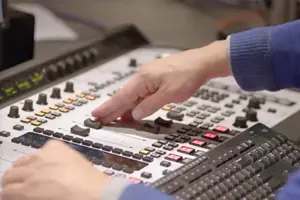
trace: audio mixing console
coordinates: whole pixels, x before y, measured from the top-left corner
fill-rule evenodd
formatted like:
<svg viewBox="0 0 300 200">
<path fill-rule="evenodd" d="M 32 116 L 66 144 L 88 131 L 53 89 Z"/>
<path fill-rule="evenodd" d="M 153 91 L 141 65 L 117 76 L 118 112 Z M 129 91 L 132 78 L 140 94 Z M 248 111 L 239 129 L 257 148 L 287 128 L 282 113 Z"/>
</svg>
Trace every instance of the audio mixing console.
<svg viewBox="0 0 300 200">
<path fill-rule="evenodd" d="M 142 64 L 157 58 L 180 52 L 179 48 L 159 47 L 153 47 L 135 27 L 127 26 L 111 33 L 105 38 L 64 54 L 58 57 L 31 67 L 19 68 L 4 72 L 0 76 L 0 157 L 1 161 L 0 168 L 1 174 L 18 158 L 39 148 L 49 139 L 63 140 L 83 154 L 100 170 L 111 176 L 117 176 L 126 177 L 135 183 L 152 183 L 188 162 L 259 122 L 271 127 L 286 119 L 299 110 L 300 104 L 296 100 L 300 98 L 300 94 L 292 91 L 286 90 L 275 93 L 268 92 L 248 93 L 239 88 L 232 77 L 212 80 L 202 87 L 187 101 L 183 103 L 166 105 L 154 114 L 139 122 L 128 123 L 117 121 L 107 126 L 102 125 L 91 117 L 91 111 L 108 99 L 129 79 L 137 72 Z"/>
</svg>

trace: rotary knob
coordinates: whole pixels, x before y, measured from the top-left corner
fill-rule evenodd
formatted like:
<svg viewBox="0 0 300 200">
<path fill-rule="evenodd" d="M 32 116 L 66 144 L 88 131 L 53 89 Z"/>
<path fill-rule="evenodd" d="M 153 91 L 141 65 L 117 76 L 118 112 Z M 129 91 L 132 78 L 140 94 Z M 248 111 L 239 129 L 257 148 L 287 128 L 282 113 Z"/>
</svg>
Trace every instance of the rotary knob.
<svg viewBox="0 0 300 200">
<path fill-rule="evenodd" d="M 259 98 L 255 97 L 254 97 L 250 99 L 249 102 L 248 106 L 249 108 L 260 109 L 260 104 L 261 102 Z"/>
<path fill-rule="evenodd" d="M 8 117 L 13 118 L 19 118 L 20 117 L 19 112 L 19 107 L 15 106 L 11 106 L 9 112 Z"/>
<path fill-rule="evenodd" d="M 77 54 L 74 56 L 75 66 L 75 68 L 79 69 L 84 67 L 83 58 L 81 55 Z"/>
<path fill-rule="evenodd" d="M 61 92 L 60 88 L 53 88 L 51 96 L 51 98 L 58 99 L 62 98 L 61 97 Z"/>
<path fill-rule="evenodd" d="M 64 91 L 68 93 L 74 93 L 74 83 L 72 82 L 66 82 L 65 90 Z"/>
<path fill-rule="evenodd" d="M 39 94 L 37 102 L 37 104 L 42 105 L 47 105 L 48 104 L 47 99 L 47 95 L 43 93 Z"/>
<path fill-rule="evenodd" d="M 25 111 L 30 112 L 34 110 L 33 107 L 33 101 L 30 99 L 26 99 L 28 100 L 25 100 L 23 107 L 23 109 L 21 110 Z"/>
<path fill-rule="evenodd" d="M 237 116 L 233 125 L 234 126 L 240 128 L 247 128 L 247 121 L 245 117 L 239 116 L 238 117 Z"/>
<path fill-rule="evenodd" d="M 66 75 L 66 65 L 63 63 L 61 62 L 57 64 L 57 70 L 58 76 L 62 77 Z"/>
<path fill-rule="evenodd" d="M 47 76 L 50 81 L 53 81 L 57 79 L 58 77 L 58 75 L 56 67 L 53 65 L 47 70 Z"/>
<path fill-rule="evenodd" d="M 246 119 L 250 121 L 254 122 L 258 121 L 257 116 L 257 112 L 254 110 L 250 109 L 246 111 Z"/>
<path fill-rule="evenodd" d="M 82 53 L 83 59 L 84 66 L 85 65 L 87 65 L 92 62 L 92 57 L 91 52 L 87 51 L 85 51 Z"/>
</svg>

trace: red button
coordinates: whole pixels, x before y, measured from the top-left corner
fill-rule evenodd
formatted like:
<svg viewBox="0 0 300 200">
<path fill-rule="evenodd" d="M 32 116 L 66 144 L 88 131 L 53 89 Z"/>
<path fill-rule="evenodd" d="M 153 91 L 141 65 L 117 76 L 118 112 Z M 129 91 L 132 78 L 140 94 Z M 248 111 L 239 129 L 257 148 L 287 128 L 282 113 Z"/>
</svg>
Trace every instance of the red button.
<svg viewBox="0 0 300 200">
<path fill-rule="evenodd" d="M 209 132 L 207 132 L 203 134 L 202 137 L 203 137 L 214 140 L 218 137 L 216 134 Z"/>
<path fill-rule="evenodd" d="M 214 130 L 221 133 L 228 133 L 229 132 L 229 128 L 221 126 L 217 126 L 217 128 L 216 126 Z"/>
<path fill-rule="evenodd" d="M 129 178 L 129 181 L 134 184 L 141 184 L 142 182 L 143 181 L 135 178 L 130 177 L 132 178 Z"/>
<path fill-rule="evenodd" d="M 177 155 L 173 154 L 170 154 L 165 158 L 172 161 L 176 161 L 177 162 L 183 159 L 182 156 Z"/>
<path fill-rule="evenodd" d="M 183 146 L 179 149 L 178 150 L 178 151 L 183 153 L 190 154 L 194 153 L 195 151 L 195 149 L 184 146 Z"/>
<path fill-rule="evenodd" d="M 193 139 L 191 143 L 193 145 L 202 147 L 202 146 L 206 145 L 206 142 L 198 139 Z"/>
</svg>

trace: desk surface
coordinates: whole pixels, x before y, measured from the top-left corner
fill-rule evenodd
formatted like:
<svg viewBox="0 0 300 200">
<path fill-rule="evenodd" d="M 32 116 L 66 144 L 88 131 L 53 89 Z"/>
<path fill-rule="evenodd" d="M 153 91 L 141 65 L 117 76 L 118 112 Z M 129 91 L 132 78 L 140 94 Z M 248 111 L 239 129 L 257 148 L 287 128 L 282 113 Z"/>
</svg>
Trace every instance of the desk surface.
<svg viewBox="0 0 300 200">
<path fill-rule="evenodd" d="M 105 25 L 108 29 L 113 28 L 126 23 L 134 23 L 150 40 L 154 44 L 177 46 L 185 48 L 193 48 L 202 46 L 215 40 L 217 28 L 217 22 L 222 18 L 242 10 L 230 7 L 210 6 L 195 7 L 183 4 L 175 0 L 84 0 L 51 0 L 52 6 L 62 11 L 64 11 L 97 21 Z M 80 34 L 80 40 L 75 42 L 41 42 L 36 45 L 36 59 L 30 62 L 31 63 L 53 56 L 53 52 L 57 52 L 64 51 L 75 47 L 82 42 L 94 37 L 100 37 L 104 34 L 100 31 L 93 29 L 81 24 L 68 23 L 71 27 Z M 298 122 L 300 119 L 300 112 L 289 120 L 278 125 L 275 129 L 300 142 L 300 135 L 297 130 L 299 130 L 300 126 Z M 26 2 L 33 2 L 35 1 L 26 0 Z M 13 2 L 22 1 L 20 0 L 14 0 Z"/>
</svg>

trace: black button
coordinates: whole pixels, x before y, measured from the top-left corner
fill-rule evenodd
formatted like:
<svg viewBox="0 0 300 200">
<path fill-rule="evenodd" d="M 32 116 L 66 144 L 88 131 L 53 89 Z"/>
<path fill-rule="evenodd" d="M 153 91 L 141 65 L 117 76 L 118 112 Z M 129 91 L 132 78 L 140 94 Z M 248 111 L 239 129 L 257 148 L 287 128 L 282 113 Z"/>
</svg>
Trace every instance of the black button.
<svg viewBox="0 0 300 200">
<path fill-rule="evenodd" d="M 168 141 L 172 141 L 176 138 L 170 135 L 169 135 L 164 138 L 164 139 Z"/>
<path fill-rule="evenodd" d="M 93 164 L 97 165 L 101 165 L 102 164 L 102 160 L 97 158 L 95 158 L 92 160 Z"/>
<path fill-rule="evenodd" d="M 276 113 L 278 111 L 276 109 L 270 108 L 268 110 L 269 113 Z"/>
<path fill-rule="evenodd" d="M 155 142 L 157 143 L 152 144 L 153 147 L 155 147 L 159 148 L 163 146 L 161 143 Z"/>
<path fill-rule="evenodd" d="M 177 132 L 181 134 L 186 133 L 188 130 L 185 128 L 180 128 L 182 129 L 178 129 Z M 193 128 L 191 127 L 190 127 L 191 129 Z"/>
<path fill-rule="evenodd" d="M 233 108 L 233 104 L 225 104 L 225 107 L 229 108 Z"/>
<path fill-rule="evenodd" d="M 154 121 L 154 122 L 159 125 L 162 126 L 167 127 L 167 128 L 171 127 L 172 123 L 173 123 L 172 120 L 164 120 L 163 118 L 159 117 Z"/>
<path fill-rule="evenodd" d="M 14 137 L 11 141 L 14 143 L 15 143 L 19 144 L 21 141 L 21 139 L 17 137 L 15 139 Z"/>
<path fill-rule="evenodd" d="M 153 158 L 148 156 L 145 156 L 143 159 L 143 161 L 150 162 L 154 161 L 153 160 Z"/>
<path fill-rule="evenodd" d="M 64 135 L 63 134 L 58 132 L 55 132 L 53 135 L 53 137 L 60 138 Z"/>
<path fill-rule="evenodd" d="M 168 150 L 169 151 L 173 150 L 173 147 L 168 145 L 167 145 L 163 147 L 164 150 Z"/>
<path fill-rule="evenodd" d="M 139 154 L 134 154 L 132 157 L 139 160 L 143 158 L 143 155 Z"/>
<path fill-rule="evenodd" d="M 30 146 L 32 142 L 31 140 L 27 139 L 24 140 L 20 143 L 25 146 Z"/>
<path fill-rule="evenodd" d="M 166 161 L 162 161 L 160 164 L 161 166 L 166 167 L 170 167 L 171 166 L 171 162 Z"/>
<path fill-rule="evenodd" d="M 166 154 L 166 152 L 161 150 L 158 150 L 155 152 L 161 155 L 162 155 Z"/>
<path fill-rule="evenodd" d="M 179 144 L 171 142 L 172 143 L 167 144 L 170 146 L 175 148 L 179 146 Z"/>
<path fill-rule="evenodd" d="M 76 137 L 75 139 L 74 137 L 72 141 L 76 143 L 80 143 L 83 142 L 83 139 Z"/>
<path fill-rule="evenodd" d="M 171 133 L 170 135 L 174 137 L 179 137 L 181 135 L 178 133 Z"/>
<path fill-rule="evenodd" d="M 101 148 L 106 151 L 110 151 L 114 148 L 111 146 L 106 145 Z"/>
<path fill-rule="evenodd" d="M 163 175 L 167 175 L 171 173 L 172 171 L 166 169 L 166 171 L 165 169 L 162 173 Z"/>
<path fill-rule="evenodd" d="M 73 139 L 73 136 L 69 135 L 65 135 L 61 138 L 67 141 L 69 141 Z"/>
<path fill-rule="evenodd" d="M 158 143 L 160 143 L 164 145 L 168 143 L 167 141 L 163 140 L 159 140 Z"/>
<path fill-rule="evenodd" d="M 6 131 L 1 131 L 0 134 L 0 136 L 5 137 L 9 137 L 10 136 L 10 132 Z"/>
<path fill-rule="evenodd" d="M 120 154 L 124 151 L 123 150 L 119 148 L 114 148 L 112 151 L 113 153 Z"/>
<path fill-rule="evenodd" d="M 41 133 L 45 130 L 44 129 L 39 127 L 35 127 L 33 130 L 34 132 Z"/>
<path fill-rule="evenodd" d="M 104 161 L 102 164 L 103 167 L 110 168 L 112 165 L 112 163 L 107 161 Z"/>
<path fill-rule="evenodd" d="M 158 158 L 162 155 L 156 153 L 152 153 L 150 156 L 154 158 Z"/>
<path fill-rule="evenodd" d="M 89 140 L 85 140 L 81 143 L 86 146 L 90 146 L 94 143 L 93 142 Z"/>
<path fill-rule="evenodd" d="M 185 140 L 180 138 L 176 138 L 175 141 L 176 142 L 181 143 L 185 143 L 187 141 Z"/>
<path fill-rule="evenodd" d="M 93 120 L 92 119 L 88 119 L 84 121 L 84 126 L 90 128 L 97 129 L 101 129 L 102 127 L 101 123 Z"/>
<path fill-rule="evenodd" d="M 129 151 L 125 151 L 121 154 L 128 157 L 130 157 L 134 154 L 133 153 Z"/>
<path fill-rule="evenodd" d="M 95 143 L 91 146 L 97 149 L 103 148 L 102 147 L 103 145 L 99 143 L 95 142 L 97 143 Z"/>
<path fill-rule="evenodd" d="M 54 131 L 50 130 L 45 130 L 44 129 L 43 134 L 50 136 L 54 134 Z"/>
<path fill-rule="evenodd" d="M 123 172 L 124 172 L 128 174 L 131 174 L 135 171 L 131 168 L 123 168 Z"/>
<path fill-rule="evenodd" d="M 112 167 L 113 169 L 117 171 L 121 171 L 123 169 L 122 165 L 116 164 L 115 163 Z"/>
<path fill-rule="evenodd" d="M 18 125 L 14 125 L 13 128 L 14 130 L 21 131 L 24 129 L 24 126 L 20 125 L 16 124 Z"/>
<path fill-rule="evenodd" d="M 147 172 L 143 172 L 141 175 L 141 177 L 148 179 L 152 177 L 152 174 Z"/>
<path fill-rule="evenodd" d="M 90 130 L 89 128 L 83 128 L 77 125 L 73 125 L 75 126 L 71 127 L 71 133 L 73 133 L 73 134 L 85 137 L 89 136 Z"/>
</svg>

